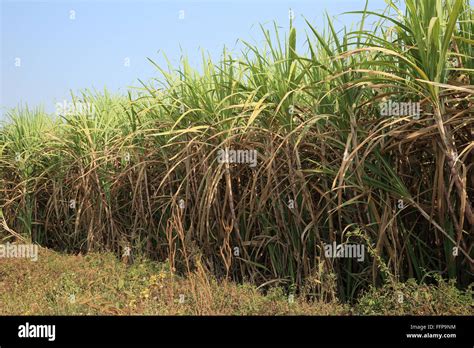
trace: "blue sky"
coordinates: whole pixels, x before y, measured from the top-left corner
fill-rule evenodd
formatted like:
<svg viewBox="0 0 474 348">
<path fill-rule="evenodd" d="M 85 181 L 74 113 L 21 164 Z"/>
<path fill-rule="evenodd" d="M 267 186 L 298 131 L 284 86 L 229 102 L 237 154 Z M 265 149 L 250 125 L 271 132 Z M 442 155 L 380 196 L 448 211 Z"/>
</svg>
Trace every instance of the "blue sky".
<svg viewBox="0 0 474 348">
<path fill-rule="evenodd" d="M 0 103 L 2 112 L 21 103 L 31 106 L 43 105 L 46 111 L 52 112 L 57 101 L 70 100 L 70 90 L 77 91 L 85 88 L 101 90 L 105 87 L 112 92 L 125 92 L 129 86 L 139 86 L 137 79 L 147 80 L 160 75 L 146 58 L 149 57 L 164 66 L 163 51 L 175 66 L 184 52 L 189 58 L 191 63 L 197 67 L 201 58 L 201 48 L 208 52 L 217 59 L 225 46 L 238 53 L 240 47 L 235 43 L 238 38 L 257 44 L 263 40 L 258 24 L 271 26 L 274 19 L 283 29 L 289 26 L 288 12 L 290 8 L 294 11 L 294 24 L 300 32 L 306 29 L 303 16 L 317 27 L 321 27 L 326 10 L 332 17 L 347 11 L 363 9 L 366 0 L 189 0 L 185 1 L 161 0 L 149 0 L 49 1 L 25 1 L 1 0 L 1 80 Z M 338 26 L 357 23 L 358 15 L 337 16 L 336 22 Z M 369 9 L 374 10 L 384 10 L 385 0 L 369 0 Z"/>
</svg>

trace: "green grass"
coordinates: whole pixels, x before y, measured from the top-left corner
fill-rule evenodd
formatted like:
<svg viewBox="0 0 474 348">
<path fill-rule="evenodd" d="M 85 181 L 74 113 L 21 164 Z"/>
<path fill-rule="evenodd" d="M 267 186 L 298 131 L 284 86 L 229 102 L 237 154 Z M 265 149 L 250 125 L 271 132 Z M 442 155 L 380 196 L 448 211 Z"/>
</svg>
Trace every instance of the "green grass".
<svg viewBox="0 0 474 348">
<path fill-rule="evenodd" d="M 473 11 L 467 0 L 407 0 L 404 14 L 392 2 L 384 15 L 360 11 L 361 20 L 354 30 L 335 31 L 330 18 L 321 32 L 309 23 L 305 37 L 292 28 L 287 35 L 262 27 L 265 44 L 260 48 L 247 43 L 241 55 L 232 58 L 226 50 L 217 63 L 204 56 L 202 74 L 192 69 L 184 58 L 181 67 L 165 69 L 156 66 L 163 79 L 144 83 L 125 97 L 86 92 L 73 97 L 74 103 L 85 102 L 94 105 L 95 114 L 77 113 L 53 119 L 42 111 L 19 108 L 10 112 L 10 121 L 0 129 L 0 202 L 4 240 L 23 238 L 53 249 L 70 252 L 110 251 L 120 256 L 127 245 L 135 256 L 169 263 L 171 268 L 182 274 L 196 270 L 195 256 L 199 254 L 214 276 L 265 287 L 277 285 L 298 291 L 307 286 L 316 297 L 352 301 L 365 289 L 415 278 L 422 282 L 428 272 L 435 272 L 465 288 L 472 283 L 474 170 L 472 37 Z M 363 243 L 371 252 L 363 262 L 325 258 L 322 245 L 333 241 Z M 421 102 L 421 118 L 380 116 L 379 105 L 388 100 Z M 258 167 L 217 163 L 217 150 L 227 148 L 258 151 Z M 294 50 L 299 40 L 306 42 L 307 52 L 300 55 Z M 453 246 L 460 252 L 453 257 Z"/>
<path fill-rule="evenodd" d="M 0 260 L 0 315 L 278 315 L 403 315 L 407 314 L 430 315 L 473 315 L 472 290 L 464 292 L 440 279 L 433 285 L 418 285 L 413 279 L 405 284 L 398 284 L 395 289 L 387 286 L 380 289 L 373 289 L 363 294 L 353 306 L 342 304 L 337 300 L 317 300 L 308 293 L 304 292 L 291 298 L 283 288 L 274 288 L 264 293 L 251 283 L 238 284 L 227 281 L 218 281 L 202 267 L 185 277 L 173 275 L 167 263 L 159 263 L 141 260 L 131 266 L 123 265 L 112 253 L 91 253 L 87 255 L 67 255 L 40 248 L 39 262 L 17 259 Z M 393 291 L 404 294 L 403 302 L 399 303 Z"/>
</svg>

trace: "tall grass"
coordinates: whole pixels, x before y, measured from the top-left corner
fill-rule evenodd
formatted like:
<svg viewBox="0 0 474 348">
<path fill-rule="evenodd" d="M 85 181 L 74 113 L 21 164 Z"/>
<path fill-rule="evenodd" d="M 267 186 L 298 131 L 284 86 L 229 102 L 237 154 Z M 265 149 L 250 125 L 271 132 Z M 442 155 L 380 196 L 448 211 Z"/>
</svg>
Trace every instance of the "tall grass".
<svg viewBox="0 0 474 348">
<path fill-rule="evenodd" d="M 10 122 L 0 129 L 0 199 L 6 238 L 22 236 L 53 248 L 70 251 L 112 250 L 119 254 L 131 246 L 132 255 L 143 254 L 156 260 L 168 260 L 177 271 L 192 270 L 197 256 L 215 275 L 267 285 L 310 286 L 315 296 L 326 297 L 331 291 L 348 300 L 368 285 L 414 278 L 421 280 L 431 271 L 456 279 L 461 287 L 472 282 L 472 263 L 474 175 L 473 54 L 473 10 L 468 0 L 406 0 L 404 13 L 392 1 L 383 15 L 360 10 L 361 20 L 356 30 L 336 31 L 329 17 L 323 32 L 308 23 L 308 34 L 301 38 L 292 27 L 284 40 L 275 25 L 274 33 L 262 27 L 266 44 L 260 48 L 247 43 L 240 57 L 233 58 L 226 50 L 217 64 L 204 56 L 202 73 L 196 72 L 185 59 L 178 70 L 158 68 L 163 78 L 159 83 L 143 83 L 140 91 L 121 97 L 84 92 L 73 101 L 94 104 L 94 113 L 68 114 L 54 120 L 43 112 L 20 109 L 11 112 Z M 324 257 L 323 245 L 334 242 L 364 243 L 370 255 L 362 262 Z M 421 118 L 381 116 L 380 105 L 387 100 L 420 102 L 422 110 Z M 258 151 L 258 166 L 217 162 L 218 150 L 226 148 Z M 296 51 L 296 40 L 305 40 L 308 53 L 300 56 Z M 376 22 L 367 30 L 367 21 Z"/>
</svg>

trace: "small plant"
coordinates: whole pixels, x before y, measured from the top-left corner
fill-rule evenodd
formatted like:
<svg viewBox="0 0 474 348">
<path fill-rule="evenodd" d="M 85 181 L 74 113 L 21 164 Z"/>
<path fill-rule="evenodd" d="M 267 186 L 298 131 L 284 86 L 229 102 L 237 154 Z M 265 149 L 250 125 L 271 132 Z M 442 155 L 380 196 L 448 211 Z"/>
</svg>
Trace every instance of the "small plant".
<svg viewBox="0 0 474 348">
<path fill-rule="evenodd" d="M 372 287 L 360 297 L 354 309 L 355 312 L 364 315 L 472 315 L 474 306 L 472 285 L 465 291 L 458 290 L 454 281 L 445 281 L 438 275 L 433 277 L 434 283 L 430 285 L 426 284 L 418 284 L 413 278 L 404 283 L 396 283 L 388 284 L 380 289 Z"/>
</svg>

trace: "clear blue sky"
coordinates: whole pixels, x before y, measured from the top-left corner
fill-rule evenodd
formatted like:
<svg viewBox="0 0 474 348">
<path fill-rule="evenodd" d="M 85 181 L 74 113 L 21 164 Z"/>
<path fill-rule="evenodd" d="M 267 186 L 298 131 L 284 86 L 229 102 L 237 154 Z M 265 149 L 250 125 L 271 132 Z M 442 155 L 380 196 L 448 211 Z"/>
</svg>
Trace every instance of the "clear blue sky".
<svg viewBox="0 0 474 348">
<path fill-rule="evenodd" d="M 125 1 L 116 0 L 84 1 L 25 1 L 1 0 L 1 5 L 1 112 L 20 103 L 27 103 L 31 106 L 43 105 L 47 112 L 53 112 L 55 103 L 70 99 L 70 90 L 77 91 L 86 88 L 102 90 L 105 86 L 112 92 L 124 92 L 130 86 L 139 86 L 137 78 L 145 80 L 158 76 L 156 70 L 145 58 L 149 57 L 163 65 L 162 51 L 176 66 L 183 52 L 189 56 L 191 63 L 198 67 L 202 48 L 217 59 L 225 46 L 238 52 L 237 38 L 259 44 L 262 40 L 259 24 L 270 26 L 274 20 L 282 27 L 287 28 L 289 24 L 288 11 L 292 8 L 295 16 L 294 24 L 300 32 L 306 29 L 303 16 L 320 28 L 326 10 L 332 17 L 346 11 L 363 9 L 366 0 L 198 0 L 176 1 L 171 0 Z M 338 25 L 356 23 L 358 16 L 337 16 Z M 386 5 L 383 0 L 369 0 L 370 10 L 383 10 Z M 129 68 L 123 65 L 128 57 L 130 62 Z M 184 11 L 184 18 L 180 19 L 180 11 Z M 21 66 L 15 66 L 19 57 Z"/>
</svg>

